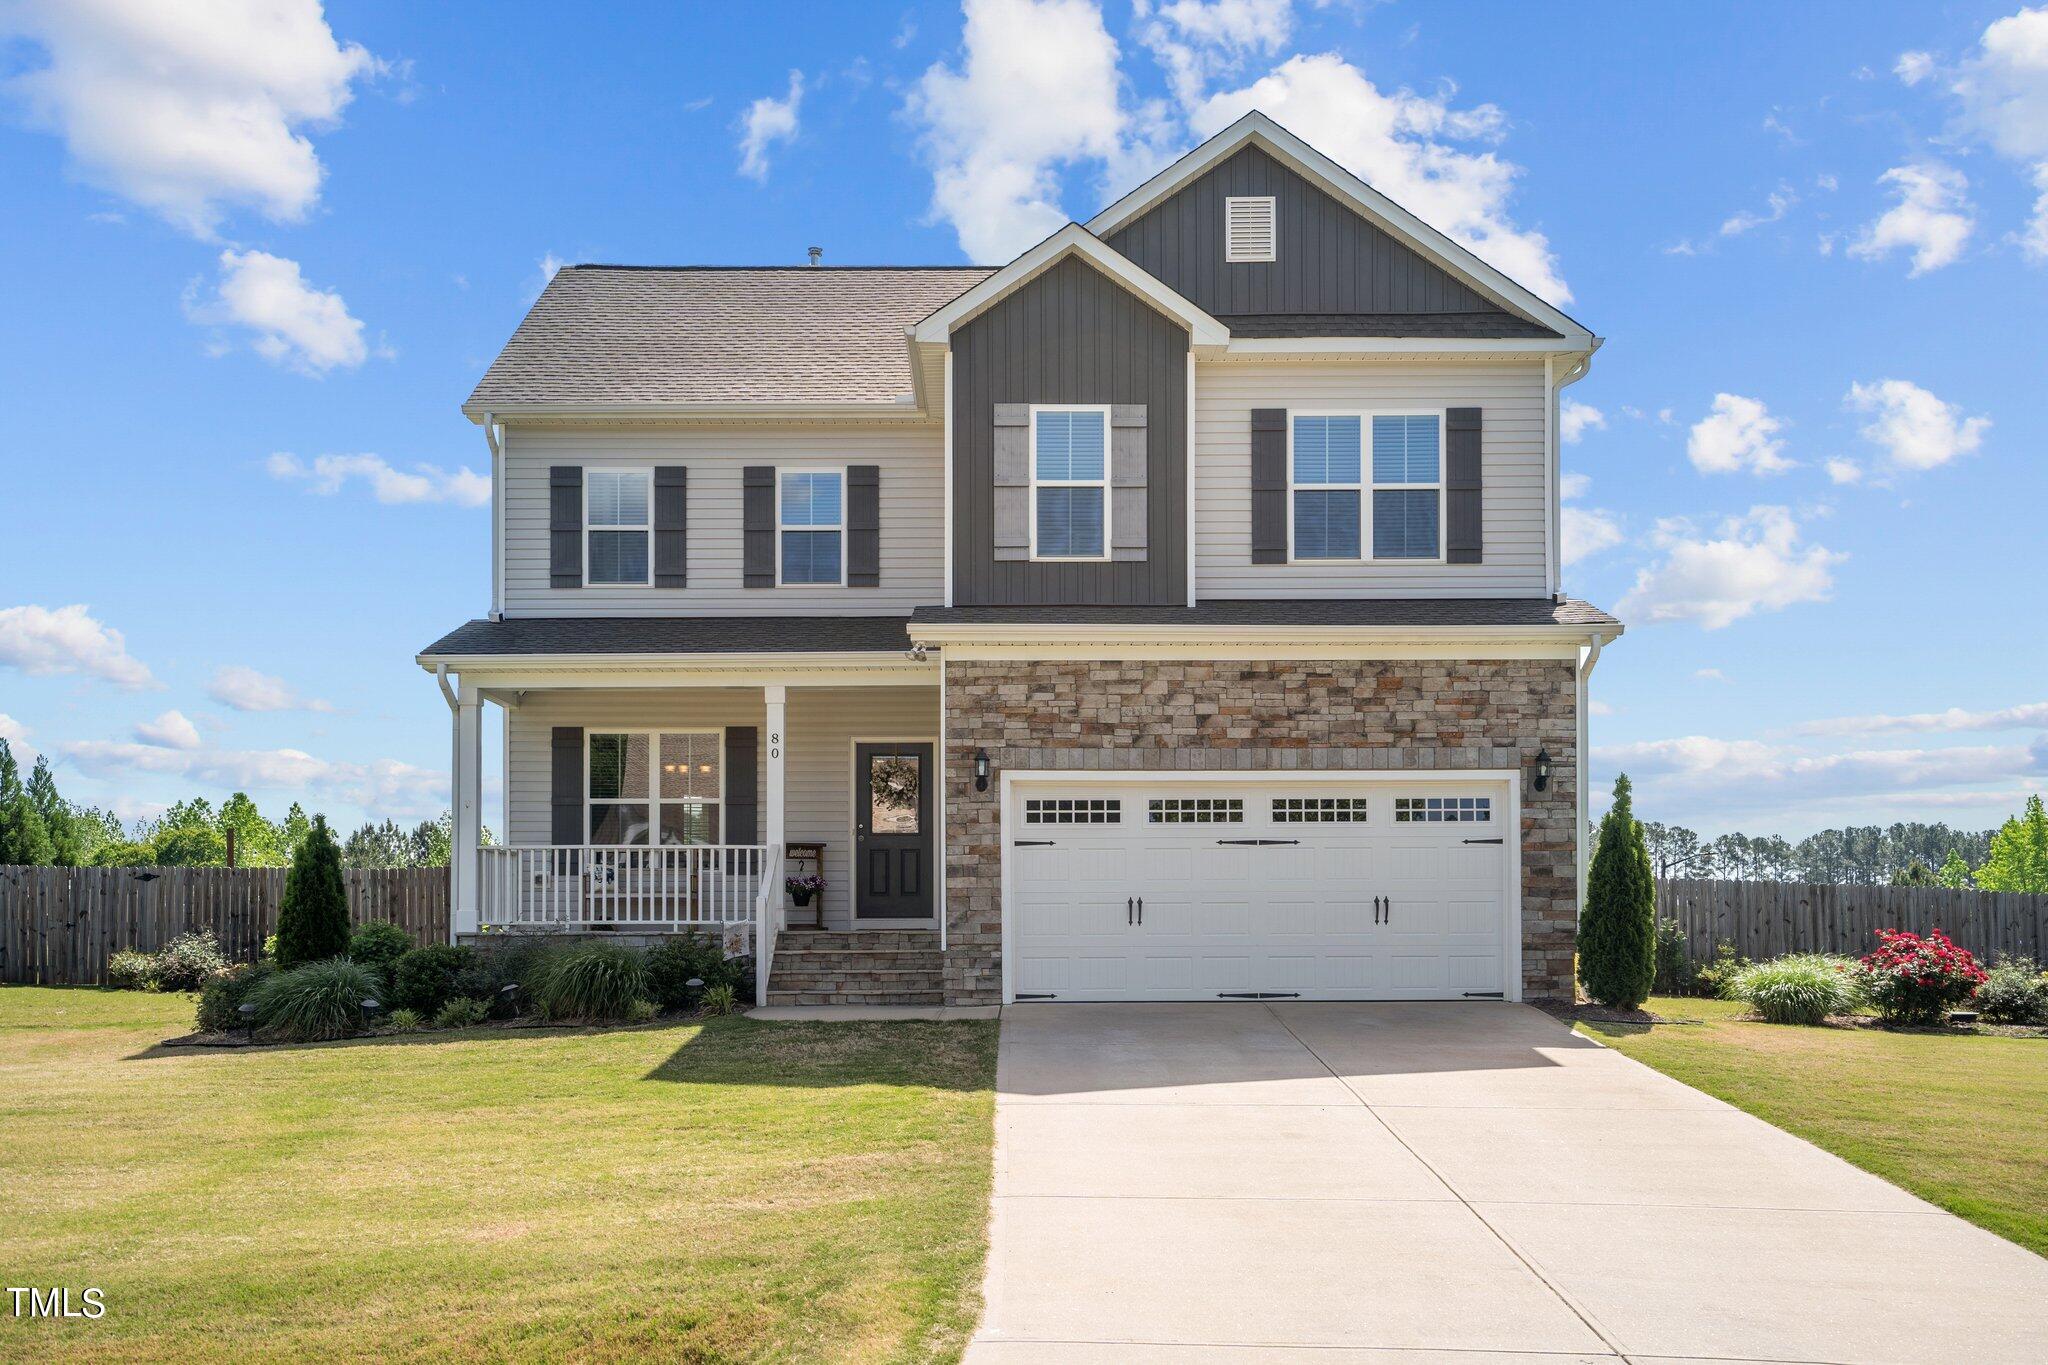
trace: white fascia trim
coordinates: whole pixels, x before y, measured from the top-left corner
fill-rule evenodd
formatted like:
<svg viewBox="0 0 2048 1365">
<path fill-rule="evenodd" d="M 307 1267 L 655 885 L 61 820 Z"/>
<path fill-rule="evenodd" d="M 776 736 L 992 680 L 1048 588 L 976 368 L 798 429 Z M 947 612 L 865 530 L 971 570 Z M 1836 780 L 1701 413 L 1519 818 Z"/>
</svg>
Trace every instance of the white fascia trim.
<svg viewBox="0 0 2048 1365">
<path fill-rule="evenodd" d="M 1145 625 L 937 623 L 912 623 L 908 628 L 913 642 L 926 645 L 1079 642 L 1126 644 L 1185 642 L 1198 645 L 1222 643 L 1279 644 L 1302 642 L 1362 644 L 1471 642 L 1476 641 L 1585 645 L 1594 639 L 1610 641 L 1624 632 L 1622 626 L 1444 626 L 1417 628 L 1370 626 L 1229 626 Z"/>
<path fill-rule="evenodd" d="M 1461 338 L 1325 337 L 1321 338 L 1235 338 L 1216 359 L 1260 359 L 1295 356 L 1304 358 L 1369 356 L 1388 359 L 1409 356 L 1436 358 L 1465 357 L 1493 359 L 1587 354 L 1589 342 L 1571 338 Z"/>
<path fill-rule="evenodd" d="M 430 674 L 451 670 L 463 675 L 596 675 L 624 678 L 644 675 L 783 674 L 824 671 L 869 676 L 884 682 L 935 679 L 940 665 L 936 659 L 916 660 L 909 657 L 907 648 L 903 653 L 773 652 L 698 654 L 624 654 L 418 655 L 414 661 Z"/>
<path fill-rule="evenodd" d="M 466 407 L 462 411 L 475 423 L 481 425 L 487 417 L 500 423 L 523 420 L 654 421 L 698 420 L 726 422 L 754 420 L 874 420 L 898 422 L 930 420 L 913 397 L 884 402 L 655 402 L 619 405 L 591 404 L 514 404 L 494 406 L 488 414 Z"/>
<path fill-rule="evenodd" d="M 1249 143 L 1254 141 L 1315 183 L 1413 245 L 1473 288 L 1567 336 L 1580 338 L 1579 350 L 1591 339 L 1590 330 L 1376 190 L 1258 110 L 1253 110 L 1090 220 L 1087 228 L 1105 238 Z"/>
<path fill-rule="evenodd" d="M 1071 254 L 1081 256 L 1162 312 L 1175 318 L 1189 328 L 1192 346 L 1219 349 L 1230 342 L 1228 327 L 1117 252 L 1079 224 L 1069 223 L 995 274 L 918 323 L 911 334 L 918 343 L 948 345 L 950 333 Z"/>
</svg>

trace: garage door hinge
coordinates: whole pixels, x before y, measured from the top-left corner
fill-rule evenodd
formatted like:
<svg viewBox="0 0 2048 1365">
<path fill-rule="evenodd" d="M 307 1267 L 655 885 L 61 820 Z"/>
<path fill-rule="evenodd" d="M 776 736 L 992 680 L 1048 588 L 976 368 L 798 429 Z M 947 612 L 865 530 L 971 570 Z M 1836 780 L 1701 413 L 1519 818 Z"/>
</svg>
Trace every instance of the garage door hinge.
<svg viewBox="0 0 2048 1365">
<path fill-rule="evenodd" d="M 1504 842 L 1503 838 L 1497 837 L 1492 838 L 1469 838 L 1462 841 L 1465 844 L 1491 844 L 1498 845 Z"/>
<path fill-rule="evenodd" d="M 1013 840 L 1013 847 L 1054 846 L 1055 841 L 1047 840 Z"/>
<path fill-rule="evenodd" d="M 1288 999 L 1299 998 L 1299 993 L 1257 992 L 1218 993 L 1218 998 L 1259 1000 L 1268 999 Z"/>
<path fill-rule="evenodd" d="M 1298 845 L 1299 840 L 1288 839 L 1247 838 L 1245 839 L 1218 839 L 1217 844 L 1224 845 L 1268 846 L 1281 845 Z"/>
<path fill-rule="evenodd" d="M 1495 991 L 1491 992 L 1467 992 L 1463 993 L 1464 998 L 1504 999 L 1504 992 Z"/>
<path fill-rule="evenodd" d="M 1057 995 L 1049 993 L 1042 994 L 1022 993 L 1016 993 L 1013 998 L 1017 1001 L 1044 1000 L 1056 999 Z"/>
</svg>

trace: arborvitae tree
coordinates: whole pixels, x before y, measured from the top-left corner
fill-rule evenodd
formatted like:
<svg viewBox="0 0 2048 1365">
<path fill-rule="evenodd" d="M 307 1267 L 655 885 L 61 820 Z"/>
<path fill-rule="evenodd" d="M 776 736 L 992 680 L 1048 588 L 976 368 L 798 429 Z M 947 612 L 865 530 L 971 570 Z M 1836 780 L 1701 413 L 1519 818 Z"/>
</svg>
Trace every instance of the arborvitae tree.
<svg viewBox="0 0 2048 1365">
<path fill-rule="evenodd" d="M 1976 885 L 1982 890 L 2048 894 L 2048 814 L 2040 795 L 2029 797 L 2022 815 L 2008 820 L 1992 839 L 1988 858 L 1975 874 Z"/>
<path fill-rule="evenodd" d="M 1943 887 L 1953 889 L 1969 889 L 1972 885 L 1972 871 L 1959 850 L 1950 849 L 1942 865 L 1936 874 L 1936 882 Z"/>
<path fill-rule="evenodd" d="M 279 916 L 276 953 L 278 965 L 284 969 L 345 954 L 350 936 L 349 912 L 342 872 L 341 853 L 322 815 L 314 817 L 307 837 L 293 855 Z"/>
<path fill-rule="evenodd" d="M 1624 773 L 1616 781 L 1613 805 L 1601 821 L 1597 853 L 1590 870 L 1578 936 L 1579 976 L 1589 994 L 1599 1003 L 1632 1010 L 1648 997 L 1655 977 L 1655 882 L 1641 827 L 1632 814 L 1631 784 Z"/>
<path fill-rule="evenodd" d="M 1937 884 L 1935 872 L 1922 860 L 1915 858 L 1908 864 L 1894 873 L 1891 880 L 1891 885 L 1901 887 L 1916 887 L 1933 886 Z"/>
</svg>

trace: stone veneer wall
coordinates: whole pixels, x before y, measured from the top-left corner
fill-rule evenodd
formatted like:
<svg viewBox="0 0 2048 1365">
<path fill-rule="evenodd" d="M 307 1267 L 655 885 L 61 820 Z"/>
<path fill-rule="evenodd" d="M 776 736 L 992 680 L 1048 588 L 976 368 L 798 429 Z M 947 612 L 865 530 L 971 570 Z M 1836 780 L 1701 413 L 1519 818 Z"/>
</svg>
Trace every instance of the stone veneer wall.
<svg viewBox="0 0 2048 1365">
<path fill-rule="evenodd" d="M 1523 989 L 1525 998 L 1571 999 L 1577 892 L 1575 870 L 1576 761 L 1575 671 L 1568 660 L 1463 660 L 1168 662 L 946 661 L 947 1001 L 954 1004 L 993 1004 L 1001 999 L 1000 780 L 977 794 L 971 777 L 975 750 L 988 750 L 993 777 L 1008 769 L 1402 770 L 1531 769 L 1539 748 L 1552 757 L 1552 780 L 1543 794 L 1522 783 Z"/>
</svg>

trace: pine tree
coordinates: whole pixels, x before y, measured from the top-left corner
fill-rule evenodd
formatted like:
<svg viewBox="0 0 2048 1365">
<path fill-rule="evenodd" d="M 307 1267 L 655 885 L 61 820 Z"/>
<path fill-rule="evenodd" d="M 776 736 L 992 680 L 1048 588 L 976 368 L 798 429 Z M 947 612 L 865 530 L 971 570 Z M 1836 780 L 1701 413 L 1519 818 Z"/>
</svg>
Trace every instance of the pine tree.
<svg viewBox="0 0 2048 1365">
<path fill-rule="evenodd" d="M 315 816 L 305 842 L 295 851 L 287 878 L 278 922 L 276 956 L 279 967 L 287 969 L 306 963 L 341 956 L 346 952 L 350 936 L 349 913 L 339 849 L 323 816 Z"/>
<path fill-rule="evenodd" d="M 1936 874 L 1936 881 L 1940 886 L 1952 889 L 1968 889 L 1972 884 L 1971 869 L 1959 850 L 1950 849 L 1942 865 Z"/>
<path fill-rule="evenodd" d="M 1636 1008 L 1649 995 L 1655 976 L 1655 882 L 1641 826 L 1633 817 L 1631 784 L 1624 773 L 1616 781 L 1613 805 L 1601 821 L 1597 853 L 1590 870 L 1578 935 L 1579 975 L 1589 995 L 1602 1004 L 1625 1009 Z"/>
<path fill-rule="evenodd" d="M 58 793 L 46 756 L 38 755 L 25 791 L 47 831 L 52 850 L 51 862 L 63 866 L 77 866 L 80 861 L 80 841 L 69 806 Z"/>
<path fill-rule="evenodd" d="M 1921 887 L 1937 885 L 1936 873 L 1917 857 L 1894 873 L 1891 880 L 1891 885 L 1899 887 Z"/>
<path fill-rule="evenodd" d="M 2022 815 L 2008 820 L 1992 839 L 1988 859 L 1975 873 L 1976 885 L 1982 890 L 2048 894 L 2048 810 L 2044 810 L 2042 796 L 2029 797 Z"/>
</svg>

